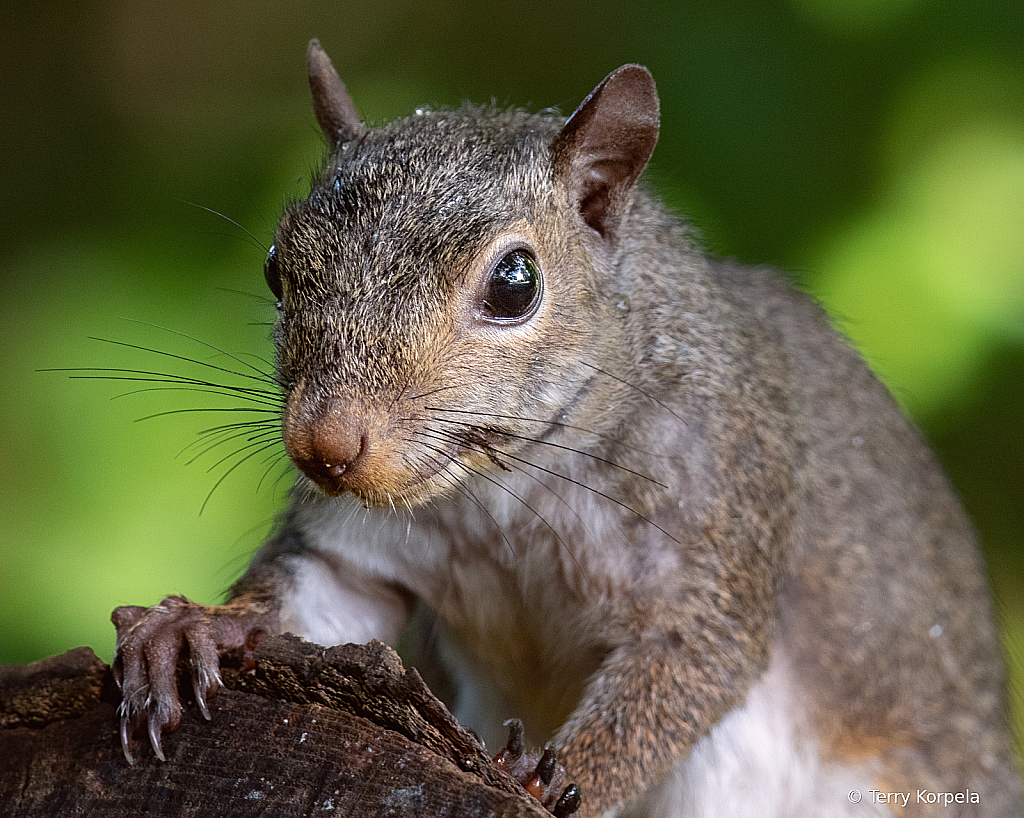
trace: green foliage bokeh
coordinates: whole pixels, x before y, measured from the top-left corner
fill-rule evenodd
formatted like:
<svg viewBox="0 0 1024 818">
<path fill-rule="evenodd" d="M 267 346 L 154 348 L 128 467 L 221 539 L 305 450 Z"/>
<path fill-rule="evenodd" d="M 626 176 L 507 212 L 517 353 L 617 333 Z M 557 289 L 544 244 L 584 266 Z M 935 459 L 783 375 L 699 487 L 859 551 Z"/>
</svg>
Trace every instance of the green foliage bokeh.
<svg viewBox="0 0 1024 818">
<path fill-rule="evenodd" d="M 2 143 L 0 205 L 3 353 L 0 573 L 0 662 L 23 662 L 87 643 L 108 660 L 114 647 L 108 612 L 119 603 L 151 604 L 172 591 L 212 603 L 229 586 L 268 527 L 289 480 L 283 464 L 256 456 L 209 492 L 232 463 L 188 445 L 211 421 L 186 412 L 133 423 L 139 417 L 210 403 L 188 392 L 131 392 L 133 387 L 37 370 L 59 367 L 120 367 L 197 374 L 202 367 L 95 340 L 92 335 L 220 364 L 240 365 L 178 331 L 260 363 L 270 356 L 260 267 L 281 205 L 303 189 L 322 147 L 307 100 L 303 59 L 307 39 L 320 36 L 366 118 L 378 122 L 423 103 L 444 104 L 467 98 L 569 110 L 611 69 L 627 61 L 648 64 L 660 87 L 664 126 L 650 174 L 671 205 L 691 216 L 715 252 L 785 267 L 822 300 L 933 441 L 983 535 L 1018 680 L 1024 635 L 1022 579 L 1024 288 L 1024 5 L 998 0 L 835 0 L 615 3 L 337 3 L 291 7 L 244 3 L 119 4 L 78 0 L 58 7 L 9 6 L 0 40 Z"/>
</svg>

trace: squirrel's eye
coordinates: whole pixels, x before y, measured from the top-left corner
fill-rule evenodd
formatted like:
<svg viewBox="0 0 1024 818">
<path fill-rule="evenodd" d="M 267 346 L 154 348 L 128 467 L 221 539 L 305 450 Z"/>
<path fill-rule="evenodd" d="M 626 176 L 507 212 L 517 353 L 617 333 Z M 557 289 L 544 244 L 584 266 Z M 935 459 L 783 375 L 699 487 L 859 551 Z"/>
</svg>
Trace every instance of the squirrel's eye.
<svg viewBox="0 0 1024 818">
<path fill-rule="evenodd" d="M 525 317 L 536 307 L 541 287 L 541 279 L 539 267 L 533 256 L 525 250 L 518 249 L 505 254 L 494 267 L 487 284 L 483 303 L 485 315 L 494 319 L 512 320 Z"/>
<path fill-rule="evenodd" d="M 264 268 L 264 275 L 267 283 L 273 295 L 280 302 L 283 296 L 283 291 L 280 273 L 278 266 L 275 245 L 270 246 Z"/>
</svg>

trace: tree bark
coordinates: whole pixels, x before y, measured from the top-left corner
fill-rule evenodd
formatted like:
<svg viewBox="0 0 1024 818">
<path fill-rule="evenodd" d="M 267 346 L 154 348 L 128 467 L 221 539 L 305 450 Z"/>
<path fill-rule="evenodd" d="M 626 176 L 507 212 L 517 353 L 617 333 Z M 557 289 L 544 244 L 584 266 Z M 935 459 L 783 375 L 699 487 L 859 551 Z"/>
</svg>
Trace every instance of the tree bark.
<svg viewBox="0 0 1024 818">
<path fill-rule="evenodd" d="M 413 669 L 406 670 L 395 652 L 379 642 L 326 649 L 290 636 L 266 638 L 256 652 L 254 670 L 224 664 L 224 687 L 210 703 L 212 721 L 205 721 L 194 706 L 186 706 L 179 732 L 163 738 L 167 761 L 161 764 L 137 738 L 135 765 L 128 765 L 121 751 L 116 710 L 119 697 L 110 669 L 86 647 L 24 666 L 0 667 L 0 815 L 41 817 L 71 814 L 97 816 L 399 816 L 543 816 L 551 817 L 519 784 L 495 766 L 479 742 L 459 725 Z M 183 683 L 183 699 L 192 698 Z"/>
</svg>

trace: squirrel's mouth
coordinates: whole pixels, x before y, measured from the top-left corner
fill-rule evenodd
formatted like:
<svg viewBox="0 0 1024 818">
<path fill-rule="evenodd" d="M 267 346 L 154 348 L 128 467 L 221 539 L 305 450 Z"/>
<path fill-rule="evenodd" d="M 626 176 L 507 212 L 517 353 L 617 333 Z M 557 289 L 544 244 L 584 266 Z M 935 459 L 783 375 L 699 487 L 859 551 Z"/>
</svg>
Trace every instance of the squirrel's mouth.
<svg viewBox="0 0 1024 818">
<path fill-rule="evenodd" d="M 323 474 L 299 469 L 315 490 L 329 497 L 353 496 L 366 507 L 411 509 L 457 490 L 457 486 L 469 477 L 480 473 L 482 469 L 492 469 L 496 466 L 504 470 L 511 470 L 501 460 L 499 455 L 490 453 L 484 455 L 478 451 L 470 458 L 459 456 L 457 447 L 452 445 L 449 452 L 435 451 L 404 473 L 385 480 L 364 480 L 354 473 Z M 476 459 L 483 462 L 466 462 Z"/>
<path fill-rule="evenodd" d="M 367 413 L 336 405 L 322 412 L 285 412 L 284 439 L 287 453 L 304 476 L 324 495 L 334 497 L 351 494 L 367 507 L 411 508 L 453 491 L 467 478 L 485 471 L 512 471 L 500 446 L 509 443 L 514 436 L 510 432 L 490 426 L 462 423 L 413 423 L 377 422 Z"/>
<path fill-rule="evenodd" d="M 350 464 L 345 468 L 299 466 L 301 472 L 316 491 L 329 497 L 353 496 L 366 507 L 396 508 L 403 507 L 409 509 L 422 504 L 444 492 L 446 484 L 451 489 L 455 481 L 450 477 L 444 478 L 445 467 L 441 464 L 428 461 L 418 468 L 395 474 L 376 471 L 373 477 L 368 477 L 358 465 Z"/>
</svg>

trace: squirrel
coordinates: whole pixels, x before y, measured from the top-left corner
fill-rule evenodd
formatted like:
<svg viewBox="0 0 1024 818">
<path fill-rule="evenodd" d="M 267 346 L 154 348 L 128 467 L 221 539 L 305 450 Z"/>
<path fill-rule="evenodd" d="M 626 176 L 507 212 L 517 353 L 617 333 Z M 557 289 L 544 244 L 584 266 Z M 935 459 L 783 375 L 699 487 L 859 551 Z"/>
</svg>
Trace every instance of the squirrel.
<svg viewBox="0 0 1024 818">
<path fill-rule="evenodd" d="M 146 730 L 161 759 L 161 733 L 180 722 L 175 663 L 187 644 L 198 708 L 219 688 L 219 657 L 268 633 L 289 631 L 325 645 L 399 638 L 417 610 L 428 610 L 441 634 L 429 647 L 449 671 L 456 717 L 492 741 L 510 715 L 521 718 L 530 741 L 551 741 L 563 770 L 578 786 L 579 816 L 805 816 L 920 815 L 1021 816 L 1024 800 L 1008 717 L 1000 650 L 985 573 L 972 526 L 925 441 L 821 307 L 774 270 L 713 259 L 640 178 L 659 136 L 659 99 L 647 68 L 627 64 L 608 75 L 569 117 L 463 104 L 368 128 L 318 40 L 306 52 L 314 112 L 330 149 L 307 197 L 285 208 L 264 268 L 278 311 L 273 334 L 284 446 L 299 473 L 288 507 L 223 606 L 205 606 L 174 596 L 153 607 L 115 609 L 122 742 L 130 761 L 134 733 Z M 565 793 L 541 792 L 541 800 L 559 815 L 577 807 Z"/>
</svg>

